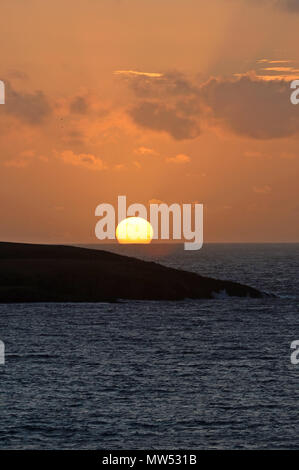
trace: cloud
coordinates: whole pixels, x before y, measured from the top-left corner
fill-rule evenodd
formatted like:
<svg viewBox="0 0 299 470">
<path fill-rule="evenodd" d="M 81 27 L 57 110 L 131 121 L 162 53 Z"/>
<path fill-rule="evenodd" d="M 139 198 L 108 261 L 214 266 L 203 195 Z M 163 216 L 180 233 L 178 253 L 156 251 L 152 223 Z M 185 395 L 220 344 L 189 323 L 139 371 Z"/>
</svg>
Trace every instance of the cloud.
<svg viewBox="0 0 299 470">
<path fill-rule="evenodd" d="M 229 78 L 212 78 L 204 83 L 196 83 L 196 80 L 191 80 L 176 72 L 169 73 L 160 78 L 154 80 L 139 76 L 133 79 L 130 85 L 135 94 L 134 104 L 127 112 L 136 125 L 153 131 L 166 133 L 176 140 L 194 139 L 200 136 L 202 127 L 221 127 L 240 136 L 263 140 L 285 138 L 299 134 L 299 108 L 291 104 L 290 99 L 291 92 L 288 78 L 296 74 L 299 69 L 292 65 L 290 60 L 262 59 L 259 62 L 259 76 L 254 72 L 250 72 Z"/>
<path fill-rule="evenodd" d="M 277 64 L 287 64 L 292 62 L 289 60 L 284 59 L 282 60 L 278 60 L 264 59 L 260 59 L 256 62 L 260 63 Z"/>
<path fill-rule="evenodd" d="M 134 153 L 138 154 L 139 155 L 150 155 L 155 156 L 159 154 L 153 149 L 142 146 L 136 149 L 135 149 Z"/>
<path fill-rule="evenodd" d="M 299 11 L 299 0 L 276 0 L 276 5 L 288 11 L 298 13 Z"/>
<path fill-rule="evenodd" d="M 88 110 L 88 104 L 85 98 L 79 96 L 75 98 L 74 99 L 70 104 L 70 110 L 72 113 L 79 114 L 86 114 L 86 113 Z"/>
<path fill-rule="evenodd" d="M 187 116 L 180 112 L 173 106 L 168 106 L 161 103 L 145 101 L 137 105 L 128 112 L 135 123 L 145 128 L 160 132 L 166 132 L 172 136 L 175 140 L 191 139 L 197 137 L 200 133 L 199 126 L 195 119 Z"/>
<path fill-rule="evenodd" d="M 86 168 L 90 170 L 99 171 L 104 170 L 106 167 L 102 159 L 96 157 L 92 154 L 83 154 L 85 153 L 76 154 L 70 150 L 66 150 L 61 153 L 60 156 L 65 163 Z"/>
<path fill-rule="evenodd" d="M 280 60 L 261 59 L 257 61 L 257 66 L 255 71 L 253 73 L 257 76 L 255 77 L 268 81 L 279 80 L 284 80 L 288 82 L 299 78 L 299 72 L 298 63 L 292 60 L 288 60 L 284 59 Z M 235 74 L 236 77 L 241 77 L 249 73 L 245 74 Z"/>
<path fill-rule="evenodd" d="M 272 190 L 271 186 L 265 185 L 261 187 L 253 187 L 253 191 L 258 194 L 269 194 Z"/>
<path fill-rule="evenodd" d="M 184 154 L 179 154 L 174 157 L 170 157 L 166 158 L 166 162 L 170 163 L 179 164 L 185 164 L 190 162 L 191 160 L 192 159 L 188 156 Z"/>
<path fill-rule="evenodd" d="M 46 97 L 42 91 L 37 91 L 33 93 L 19 92 L 13 89 L 10 82 L 6 82 L 6 104 L 0 109 L 28 124 L 35 125 L 41 124 L 51 113 L 51 108 Z"/>
<path fill-rule="evenodd" d="M 159 78 L 163 77 L 163 74 L 154 72 L 143 72 L 131 70 L 118 70 L 113 73 L 116 75 L 122 75 L 127 77 L 138 76 L 153 78 Z"/>
<path fill-rule="evenodd" d="M 177 71 L 163 73 L 145 73 L 130 71 L 121 71 L 129 88 L 133 92 L 135 99 L 135 104 L 127 111 L 129 115 L 137 125 L 158 132 L 166 132 L 172 137 L 177 140 L 192 139 L 200 135 L 200 130 L 198 120 L 199 109 L 194 99 L 198 93 L 198 88 L 187 78 L 181 73 Z"/>
<path fill-rule="evenodd" d="M 248 75 L 233 79 L 224 80 L 218 79 L 212 79 L 203 86 L 201 92 L 201 99 L 208 108 L 212 116 L 218 124 L 228 128 L 238 135 L 250 137 L 257 139 L 270 139 L 288 137 L 299 133 L 299 113 L 295 106 L 290 103 L 290 90 L 288 82 L 275 80 L 269 81 L 260 79 Z"/>
<path fill-rule="evenodd" d="M 298 13 L 299 11 L 299 0 L 255 0 L 253 3 L 253 0 L 245 0 L 250 4 L 254 3 L 256 5 L 263 5 L 263 4 L 278 8 L 282 10 L 284 10 L 290 13 Z"/>
<path fill-rule="evenodd" d="M 180 96 L 190 96 L 197 93 L 197 88 L 181 73 L 177 71 L 172 71 L 160 75 L 154 78 L 151 76 L 143 74 L 126 76 L 127 83 L 136 96 L 140 98 L 149 98 L 162 99 L 166 96 L 176 98 Z"/>
</svg>

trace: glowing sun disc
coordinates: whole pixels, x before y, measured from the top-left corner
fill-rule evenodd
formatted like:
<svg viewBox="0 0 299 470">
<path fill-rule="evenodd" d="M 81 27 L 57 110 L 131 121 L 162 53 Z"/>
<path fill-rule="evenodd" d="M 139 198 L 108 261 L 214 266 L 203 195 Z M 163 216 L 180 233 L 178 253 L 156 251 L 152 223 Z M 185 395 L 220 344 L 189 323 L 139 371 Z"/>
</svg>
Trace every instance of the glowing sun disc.
<svg viewBox="0 0 299 470">
<path fill-rule="evenodd" d="M 120 244 L 146 244 L 151 243 L 153 236 L 153 229 L 150 223 L 146 220 L 140 217 L 130 217 L 121 221 L 118 225 L 116 231 L 116 238 Z"/>
</svg>

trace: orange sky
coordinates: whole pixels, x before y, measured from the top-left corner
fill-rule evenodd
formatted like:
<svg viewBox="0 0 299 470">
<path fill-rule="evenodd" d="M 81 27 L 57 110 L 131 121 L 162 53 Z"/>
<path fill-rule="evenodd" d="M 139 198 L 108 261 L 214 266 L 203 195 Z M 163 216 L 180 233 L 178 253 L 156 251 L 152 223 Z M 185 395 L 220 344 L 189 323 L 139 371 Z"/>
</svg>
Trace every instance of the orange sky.
<svg viewBox="0 0 299 470">
<path fill-rule="evenodd" d="M 115 203 L 118 195 L 127 195 L 128 203 L 139 202 L 146 204 L 151 200 L 185 203 L 197 201 L 204 204 L 205 222 L 205 241 L 230 242 L 299 241 L 298 175 L 299 171 L 299 106 L 290 105 L 290 81 L 299 75 L 298 29 L 299 1 L 201 0 L 56 0 L 47 3 L 37 0 L 8 0 L 1 3 L 0 32 L 0 79 L 6 83 L 6 104 L 0 106 L 0 153 L 1 239 L 36 242 L 97 242 L 94 235 L 96 205 L 104 202 Z"/>
</svg>

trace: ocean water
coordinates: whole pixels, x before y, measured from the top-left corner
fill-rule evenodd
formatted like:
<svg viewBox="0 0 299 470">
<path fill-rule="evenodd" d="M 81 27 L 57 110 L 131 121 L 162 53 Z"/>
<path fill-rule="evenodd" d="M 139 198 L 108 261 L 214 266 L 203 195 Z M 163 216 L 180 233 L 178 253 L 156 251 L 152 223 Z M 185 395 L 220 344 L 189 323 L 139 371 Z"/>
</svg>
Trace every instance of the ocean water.
<svg viewBox="0 0 299 470">
<path fill-rule="evenodd" d="M 252 299 L 224 298 L 213 300 L 170 302 L 123 302 L 112 304 L 33 304 L 0 305 L 0 338 L 6 344 L 6 365 L 0 367 L 0 449 L 299 449 L 299 443 L 299 367 L 290 363 L 290 342 L 299 339 L 298 301 L 299 297 L 299 245 L 206 245 L 200 252 L 185 252 L 180 248 L 156 248 L 148 253 L 131 247 L 128 253 L 215 277 L 243 282 L 277 295 L 276 299 Z"/>
</svg>

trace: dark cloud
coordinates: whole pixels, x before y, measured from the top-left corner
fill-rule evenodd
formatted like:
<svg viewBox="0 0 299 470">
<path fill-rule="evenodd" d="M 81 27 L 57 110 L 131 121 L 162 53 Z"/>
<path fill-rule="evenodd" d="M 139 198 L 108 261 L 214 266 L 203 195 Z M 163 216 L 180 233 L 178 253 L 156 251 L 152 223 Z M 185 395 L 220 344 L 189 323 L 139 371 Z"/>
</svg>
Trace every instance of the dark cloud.
<svg viewBox="0 0 299 470">
<path fill-rule="evenodd" d="M 70 107 L 70 111 L 73 113 L 82 114 L 86 114 L 88 110 L 88 104 L 85 98 L 83 97 L 77 97 L 71 102 Z"/>
<path fill-rule="evenodd" d="M 299 12 L 299 0 L 285 0 L 283 1 L 278 3 L 282 3 L 284 8 L 288 9 L 289 11 L 298 12 Z"/>
<path fill-rule="evenodd" d="M 176 71 L 175 71 L 162 74 L 158 77 L 153 78 L 145 75 L 135 75 L 133 74 L 125 77 L 129 85 L 129 86 L 136 96 L 147 98 L 162 96 L 170 96 L 176 97 L 182 95 L 189 95 L 196 94 L 197 90 L 189 80 L 184 77 L 184 75 Z"/>
<path fill-rule="evenodd" d="M 267 81 L 248 76 L 244 76 L 240 78 L 232 80 L 219 80 L 213 79 L 203 86 L 200 94 L 200 98 L 210 111 L 211 115 L 217 120 L 220 125 L 229 128 L 237 134 L 259 139 L 268 139 L 288 137 L 299 133 L 299 109 L 290 103 L 290 86 L 288 82 L 275 80 Z"/>
<path fill-rule="evenodd" d="M 286 11 L 298 13 L 299 11 L 299 0 L 246 0 L 249 4 L 253 3 L 256 5 L 267 5 L 276 7 Z"/>
<path fill-rule="evenodd" d="M 153 77 L 149 73 L 145 74 L 137 73 L 132 72 L 124 77 L 138 102 L 129 110 L 129 114 L 136 124 L 155 131 L 167 133 L 177 140 L 190 139 L 196 138 L 200 133 L 199 122 L 198 124 L 199 107 L 195 99 L 199 91 L 197 87 L 181 73 L 175 71 L 169 72 Z"/>
<path fill-rule="evenodd" d="M 137 103 L 129 112 L 135 123 L 145 128 L 157 131 L 164 131 L 177 140 L 197 138 L 200 134 L 199 122 L 204 120 L 209 126 L 209 123 L 229 130 L 238 135 L 258 139 L 275 139 L 293 136 L 299 133 L 299 108 L 291 104 L 290 99 L 291 91 L 289 82 L 282 80 L 265 80 L 252 75 L 246 75 L 231 79 L 211 79 L 201 86 L 197 85 L 178 74 L 173 74 L 171 79 L 161 85 L 157 94 L 157 82 L 146 77 L 138 77 L 139 84 L 146 82 L 143 86 L 147 88 L 147 95 L 152 98 L 146 99 L 137 92 Z M 172 77 L 179 77 L 180 86 L 173 86 L 177 81 Z M 166 88 L 168 83 L 170 89 Z"/>
<path fill-rule="evenodd" d="M 147 102 L 142 102 L 137 105 L 130 111 L 130 115 L 136 124 L 149 129 L 161 132 L 165 131 L 177 140 L 190 139 L 197 137 L 200 133 L 199 125 L 194 118 L 182 114 L 174 107 L 155 102 Z"/>
<path fill-rule="evenodd" d="M 32 93 L 19 92 L 13 89 L 13 88 L 9 82 L 5 82 L 5 106 L 0 107 L 2 112 L 12 115 L 29 124 L 36 125 L 42 123 L 47 116 L 51 113 L 51 108 L 43 92 L 39 91 Z"/>
<path fill-rule="evenodd" d="M 287 10 L 291 12 L 299 12 L 299 0 L 275 0 L 275 5 L 283 9 Z"/>
</svg>

